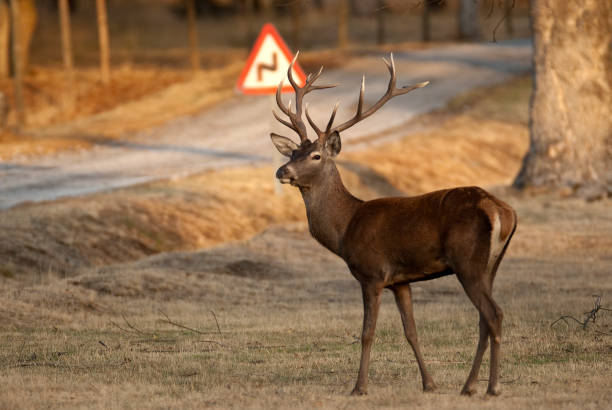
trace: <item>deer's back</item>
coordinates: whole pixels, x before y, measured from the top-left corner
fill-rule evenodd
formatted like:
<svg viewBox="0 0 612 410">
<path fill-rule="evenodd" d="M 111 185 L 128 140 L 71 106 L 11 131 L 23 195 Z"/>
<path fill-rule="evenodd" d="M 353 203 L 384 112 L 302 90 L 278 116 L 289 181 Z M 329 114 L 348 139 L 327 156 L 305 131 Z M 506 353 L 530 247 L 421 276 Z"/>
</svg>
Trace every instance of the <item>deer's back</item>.
<svg viewBox="0 0 612 410">
<path fill-rule="evenodd" d="M 515 225 L 514 211 L 506 204 L 479 187 L 462 187 L 437 191 L 414 197 L 403 197 L 383 198 L 364 202 L 356 212 L 349 224 L 341 244 L 341 255 L 357 277 L 361 271 L 366 272 L 379 271 L 377 279 L 390 284 L 400 281 L 413 281 L 426 279 L 452 273 L 449 247 L 453 246 L 453 242 L 474 241 L 482 234 L 490 238 L 495 214 L 499 214 L 502 225 L 500 236 L 508 236 Z"/>
</svg>

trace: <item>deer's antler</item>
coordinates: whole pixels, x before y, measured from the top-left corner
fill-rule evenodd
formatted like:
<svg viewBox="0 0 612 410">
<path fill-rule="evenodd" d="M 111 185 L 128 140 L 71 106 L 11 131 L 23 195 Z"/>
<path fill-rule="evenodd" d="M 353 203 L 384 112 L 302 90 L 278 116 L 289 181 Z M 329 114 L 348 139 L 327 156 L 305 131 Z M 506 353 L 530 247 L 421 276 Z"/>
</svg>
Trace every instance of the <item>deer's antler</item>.
<svg viewBox="0 0 612 410">
<path fill-rule="evenodd" d="M 390 62 L 383 58 L 390 74 L 390 78 L 387 90 L 383 96 L 373 105 L 369 109 L 363 112 L 365 85 L 365 75 L 362 79 L 356 113 L 351 119 L 337 126 L 332 128 L 333 123 L 338 105 L 335 106 L 329 121 L 326 131 L 319 134 L 319 138 L 323 144 L 328 136 L 335 132 L 340 132 L 347 129 L 373 114 L 392 98 L 396 96 L 405 94 L 415 89 L 425 87 L 430 81 L 422 82 L 414 85 L 406 86 L 399 88 L 396 87 L 396 73 L 393 55 L 391 52 L 390 57 Z"/>
<path fill-rule="evenodd" d="M 283 103 L 281 95 L 283 86 L 283 81 L 279 85 L 276 94 L 276 101 L 279 108 L 289 118 L 289 122 L 280 118 L 278 114 L 273 110 L 274 117 L 280 122 L 293 130 L 299 135 L 301 142 L 308 140 L 307 131 L 306 127 L 302 119 L 302 105 L 303 97 L 308 93 L 314 90 L 325 89 L 334 87 L 338 84 L 326 85 L 314 85 L 314 82 L 321 76 L 323 69 L 322 65 L 318 72 L 309 74 L 303 87 L 300 87 L 294 79 L 292 73 L 293 68 L 299 54 L 299 50 L 295 56 L 290 65 L 287 72 L 287 77 L 295 92 L 295 112 L 291 112 L 291 100 L 287 106 Z M 316 131 L 317 129 L 313 127 Z"/>
<path fill-rule="evenodd" d="M 313 121 L 308 112 L 308 106 L 306 105 L 305 113 L 308 121 L 318 137 L 318 142 L 324 144 L 326 140 L 332 133 L 343 131 L 354 125 L 373 114 L 392 98 L 396 96 L 405 94 L 415 89 L 424 87 L 430 82 L 428 81 L 400 88 L 396 88 L 396 74 L 393 56 L 391 52 L 389 62 L 384 57 L 383 59 L 390 73 L 390 78 L 387 90 L 383 96 L 373 105 L 364 112 L 363 110 L 365 87 L 365 75 L 362 79 L 356 113 L 351 119 L 335 127 L 332 127 L 337 111 L 339 103 L 335 105 L 325 130 L 321 130 Z M 337 84 L 317 86 L 314 83 L 322 73 L 323 68 L 322 66 L 316 74 L 309 74 L 304 86 L 300 88 L 293 78 L 292 71 L 295 62 L 300 52 L 298 52 L 291 63 L 288 70 L 288 78 L 295 91 L 296 105 L 295 112 L 291 112 L 291 104 L 285 105 L 282 100 L 281 96 L 283 81 L 279 84 L 276 95 L 277 104 L 281 111 L 289 117 L 290 122 L 281 119 L 274 110 L 273 114 L 278 121 L 295 131 L 299 135 L 301 142 L 308 140 L 306 127 L 302 119 L 302 102 L 304 95 L 314 90 L 330 88 L 335 87 Z"/>
</svg>

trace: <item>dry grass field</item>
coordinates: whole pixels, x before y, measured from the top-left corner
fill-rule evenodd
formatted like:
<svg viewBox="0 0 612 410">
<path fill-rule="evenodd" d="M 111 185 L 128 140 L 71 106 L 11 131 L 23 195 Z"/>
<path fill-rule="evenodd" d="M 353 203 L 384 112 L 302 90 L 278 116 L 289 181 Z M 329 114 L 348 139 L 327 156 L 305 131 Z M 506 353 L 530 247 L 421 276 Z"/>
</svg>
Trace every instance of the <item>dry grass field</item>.
<svg viewBox="0 0 612 410">
<path fill-rule="evenodd" d="M 565 313 L 582 320 L 600 294 L 603 308 L 612 308 L 612 205 L 609 200 L 587 202 L 554 193 L 520 193 L 501 187 L 513 179 L 527 144 L 525 107 L 531 84 L 522 78 L 505 86 L 458 98 L 444 111 L 419 120 L 437 124 L 398 142 L 341 155 L 344 182 L 359 196 L 368 197 L 404 192 L 414 193 L 456 184 L 483 184 L 513 205 L 519 214 L 519 227 L 497 276 L 494 296 L 505 311 L 501 370 L 502 396 L 485 399 L 487 361 L 482 365 L 478 395 L 468 398 L 458 395 L 469 370 L 477 341 L 477 314 L 453 276 L 414 285 L 415 318 L 424 355 L 439 390 L 422 394 L 416 361 L 402 333 L 400 319 L 390 293 L 385 294 L 373 352 L 368 396 L 348 397 L 357 373 L 362 310 L 359 287 L 340 260 L 315 243 L 306 230 L 302 200 L 292 191 L 281 197 L 272 196 L 271 167 L 212 172 L 176 181 L 165 181 L 81 198 L 21 206 L 0 213 L 0 408 L 401 408 L 489 408 L 604 409 L 612 400 L 612 312 L 600 310 L 596 321 L 583 329 L 575 322 L 551 324 Z"/>
</svg>

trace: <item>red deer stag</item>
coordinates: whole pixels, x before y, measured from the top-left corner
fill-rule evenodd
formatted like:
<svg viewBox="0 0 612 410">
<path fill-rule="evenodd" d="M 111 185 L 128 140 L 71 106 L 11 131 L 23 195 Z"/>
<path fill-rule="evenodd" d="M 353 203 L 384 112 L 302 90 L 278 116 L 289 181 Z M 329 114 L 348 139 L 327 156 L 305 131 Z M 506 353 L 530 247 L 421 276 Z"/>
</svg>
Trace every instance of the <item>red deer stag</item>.
<svg viewBox="0 0 612 410">
<path fill-rule="evenodd" d="M 435 384 L 426 367 L 419 347 L 413 314 L 410 283 L 455 274 L 479 313 L 479 340 L 472 367 L 461 394 L 473 395 L 484 352 L 491 342 L 490 374 L 487 394 L 497 395 L 503 312 L 492 297 L 492 287 L 496 272 L 516 227 L 516 214 L 510 206 L 478 187 L 462 187 L 437 191 L 414 197 L 383 198 L 367 201 L 358 200 L 345 188 L 333 159 L 341 150 L 340 133 L 374 113 L 392 98 L 425 86 L 427 82 L 396 89 L 396 75 L 392 54 L 389 62 L 383 58 L 391 75 L 386 93 L 370 109 L 364 110 L 364 82 L 362 82 L 356 113 L 350 120 L 333 127 L 338 104 L 334 108 L 325 130 L 319 129 L 305 109 L 306 118 L 317 135 L 316 142 L 308 139 L 306 126 L 302 118 L 302 99 L 310 91 L 333 87 L 314 84 L 322 70 L 308 76 L 304 86 L 300 87 L 290 75 L 295 58 L 288 70 L 288 78 L 295 91 L 295 108 L 284 104 L 281 98 L 282 82 L 276 94 L 277 106 L 290 120 L 283 119 L 274 111 L 275 118 L 298 134 L 300 141 L 299 146 L 288 138 L 272 133 L 271 138 L 277 149 L 291 159 L 277 170 L 276 176 L 280 181 L 298 187 L 304 200 L 311 235 L 326 248 L 344 259 L 352 274 L 361 284 L 364 308 L 361 357 L 357 380 L 352 394 L 366 394 L 370 353 L 383 289 L 388 288 L 393 292 L 402 319 L 405 335 L 415 354 L 422 378 L 423 390 L 428 391 L 435 389 Z"/>
</svg>

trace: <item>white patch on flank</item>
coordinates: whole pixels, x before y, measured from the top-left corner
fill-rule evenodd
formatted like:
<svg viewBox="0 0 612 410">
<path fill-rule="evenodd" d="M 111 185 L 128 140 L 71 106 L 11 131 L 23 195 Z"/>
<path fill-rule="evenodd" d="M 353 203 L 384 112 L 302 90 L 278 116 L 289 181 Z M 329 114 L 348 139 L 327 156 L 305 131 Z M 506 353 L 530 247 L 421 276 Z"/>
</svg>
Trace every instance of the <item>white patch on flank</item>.
<svg viewBox="0 0 612 410">
<path fill-rule="evenodd" d="M 492 224 L 492 228 L 490 242 L 490 246 L 489 259 L 487 269 L 490 272 L 498 258 L 503 249 L 505 242 L 500 239 L 501 223 L 499 213 L 496 212 L 493 218 Z"/>
</svg>

